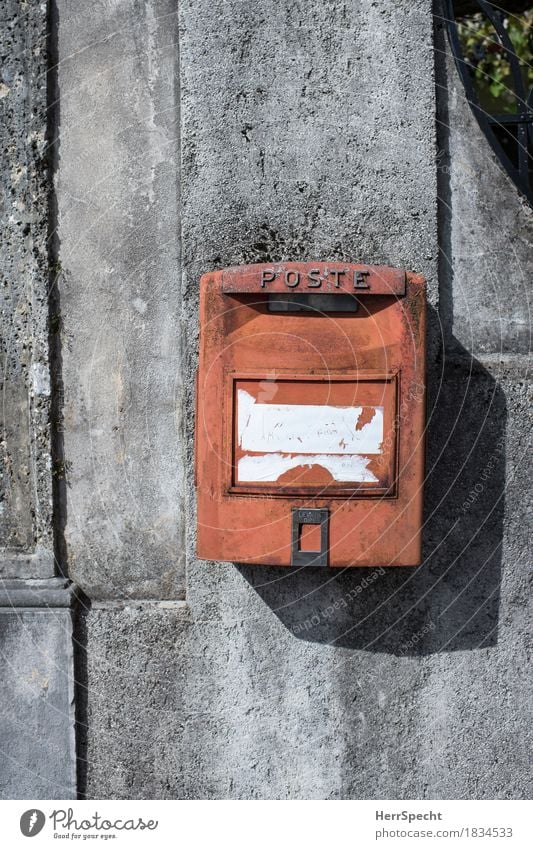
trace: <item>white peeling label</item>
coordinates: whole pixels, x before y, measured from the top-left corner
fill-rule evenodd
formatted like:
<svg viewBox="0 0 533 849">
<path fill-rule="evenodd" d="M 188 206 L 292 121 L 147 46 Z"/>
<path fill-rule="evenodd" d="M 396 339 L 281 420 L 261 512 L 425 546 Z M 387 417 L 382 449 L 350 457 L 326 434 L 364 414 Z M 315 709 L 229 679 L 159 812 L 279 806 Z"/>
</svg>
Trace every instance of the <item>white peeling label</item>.
<svg viewBox="0 0 533 849">
<path fill-rule="evenodd" d="M 374 455 L 382 453 L 384 408 L 380 406 L 362 406 L 346 407 L 327 405 L 269 404 L 260 403 L 245 390 L 239 389 L 237 401 L 239 447 L 245 452 L 254 452 L 255 456 L 245 455 L 238 460 L 238 479 L 242 482 L 276 481 L 283 473 L 295 468 L 319 465 L 328 471 L 335 480 L 374 483 L 378 480 L 368 467 L 372 459 L 364 455 Z"/>
<path fill-rule="evenodd" d="M 284 473 L 294 468 L 319 465 L 327 470 L 335 480 L 343 482 L 355 481 L 373 483 L 379 481 L 376 477 L 367 467 L 369 459 L 356 455 L 283 455 L 278 453 L 255 456 L 246 455 L 239 460 L 238 467 L 239 480 L 243 482 L 262 482 L 275 481 Z"/>
</svg>

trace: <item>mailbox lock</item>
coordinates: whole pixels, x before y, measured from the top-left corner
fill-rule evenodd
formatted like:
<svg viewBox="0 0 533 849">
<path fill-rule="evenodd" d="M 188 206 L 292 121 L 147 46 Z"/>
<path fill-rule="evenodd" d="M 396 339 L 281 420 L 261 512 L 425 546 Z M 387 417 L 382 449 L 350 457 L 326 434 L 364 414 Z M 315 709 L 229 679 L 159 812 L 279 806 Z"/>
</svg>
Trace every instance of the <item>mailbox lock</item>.
<svg viewBox="0 0 533 849">
<path fill-rule="evenodd" d="M 329 511 L 325 509 L 306 509 L 292 508 L 292 535 L 291 558 L 291 566 L 317 566 L 324 567 L 328 565 L 328 558 L 329 538 L 328 527 Z M 302 528 L 309 525 L 319 526 L 319 550 L 302 550 L 301 545 Z"/>
</svg>

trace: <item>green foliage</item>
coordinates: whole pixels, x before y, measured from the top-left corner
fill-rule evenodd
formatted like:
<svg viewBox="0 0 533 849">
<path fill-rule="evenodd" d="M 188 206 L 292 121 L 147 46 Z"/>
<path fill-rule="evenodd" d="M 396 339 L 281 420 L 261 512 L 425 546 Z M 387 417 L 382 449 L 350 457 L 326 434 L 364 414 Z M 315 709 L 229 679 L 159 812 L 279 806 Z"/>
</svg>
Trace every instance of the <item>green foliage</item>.
<svg viewBox="0 0 533 849">
<path fill-rule="evenodd" d="M 464 56 L 471 70 L 481 106 L 489 113 L 515 112 L 518 108 L 523 108 L 516 100 L 507 50 L 502 46 L 490 21 L 481 13 L 462 18 L 457 22 Z M 522 75 L 527 93 L 533 86 L 533 8 L 519 16 L 507 15 L 503 16 L 503 24 L 510 38 L 520 63 Z"/>
</svg>

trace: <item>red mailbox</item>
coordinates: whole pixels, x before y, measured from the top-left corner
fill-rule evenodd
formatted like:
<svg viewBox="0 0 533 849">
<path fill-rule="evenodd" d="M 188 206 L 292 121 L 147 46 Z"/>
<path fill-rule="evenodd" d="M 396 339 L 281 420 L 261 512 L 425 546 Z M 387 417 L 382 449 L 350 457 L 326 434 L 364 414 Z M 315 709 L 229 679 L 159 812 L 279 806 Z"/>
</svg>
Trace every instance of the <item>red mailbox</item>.
<svg viewBox="0 0 533 849">
<path fill-rule="evenodd" d="M 197 386 L 196 469 L 198 520 L 198 554 L 200 558 L 280 566 L 411 566 L 420 563 L 424 465 L 425 281 L 419 276 L 389 267 L 317 262 L 240 266 L 206 274 L 200 280 L 200 355 Z"/>
</svg>

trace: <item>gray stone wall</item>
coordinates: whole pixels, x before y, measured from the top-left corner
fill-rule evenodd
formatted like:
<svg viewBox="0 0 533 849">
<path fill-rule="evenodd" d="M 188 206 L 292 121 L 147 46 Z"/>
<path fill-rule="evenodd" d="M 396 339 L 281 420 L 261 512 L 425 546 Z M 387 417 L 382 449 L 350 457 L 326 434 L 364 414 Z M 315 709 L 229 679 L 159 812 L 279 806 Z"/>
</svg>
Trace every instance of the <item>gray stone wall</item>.
<svg viewBox="0 0 533 849">
<path fill-rule="evenodd" d="M 468 109 L 431 0 L 278 1 L 244 4 L 235 0 L 118 0 L 95 11 L 94 3 L 58 0 L 53 17 L 57 30 L 59 111 L 55 110 L 58 289 L 66 484 L 64 569 L 86 595 L 76 617 L 79 792 L 93 798 L 520 798 L 529 796 L 526 639 L 528 623 L 527 510 L 529 505 L 525 286 L 532 215 L 499 167 Z M 193 430 L 199 276 L 206 270 L 244 262 L 310 258 L 355 260 L 406 266 L 429 280 L 427 481 L 425 495 L 424 564 L 417 570 L 294 571 L 197 561 L 194 554 Z M 32 642 L 61 661 L 63 683 L 48 686 L 66 721 L 39 725 L 36 712 L 44 671 L 21 642 L 20 676 L 8 679 L 27 709 L 28 727 L 63 742 L 52 779 L 62 797 L 72 791 L 72 718 L 64 703 L 72 696 L 69 601 L 47 582 L 46 594 L 24 581 L 7 588 L 0 604 L 29 634 L 51 606 L 61 610 L 62 643 L 50 625 Z M 11 496 L 9 517 L 26 516 L 17 549 L 9 523 L 10 551 L 31 551 L 27 506 L 18 514 Z M 0 612 L 0 639 L 8 657 L 17 655 L 15 625 Z M 19 769 L 0 788 L 7 796 L 18 783 L 35 796 L 50 789 L 34 781 L 25 786 Z M 39 758 L 23 741 L 18 750 L 31 775 L 40 775 Z M 46 364 L 46 314 L 35 309 L 38 343 Z M 20 476 L 31 442 L 17 429 Z M 12 255 L 23 257 L 28 280 L 36 269 L 20 241 Z M 50 214 L 42 194 L 32 201 L 40 221 Z M 17 366 L 15 389 L 23 399 L 24 368 Z M 44 443 L 34 467 L 51 455 Z M 18 105 L 13 120 L 34 114 Z M 0 739 L 13 762 L 19 756 Z"/>
<path fill-rule="evenodd" d="M 2 400 L 0 408 L 0 577 L 47 577 L 54 574 L 49 419 L 50 382 L 48 356 L 48 196 L 47 157 L 46 8 L 39 4 L 2 0 L 1 10 L 3 54 L 0 88 L 0 141 L 3 165 L 0 180 L 0 205 L 2 221 L 0 256 L 2 282 L 0 322 L 0 389 Z"/>
<path fill-rule="evenodd" d="M 445 173 L 435 141 L 434 59 L 437 55 L 439 108 L 446 109 L 448 80 L 443 77 L 441 32 L 435 55 L 431 3 L 262 4 L 260 8 L 234 3 L 180 3 L 180 80 L 182 303 L 186 340 L 187 469 L 192 478 L 193 376 L 196 355 L 198 275 L 211 268 L 248 261 L 336 257 L 405 265 L 427 275 L 430 285 L 428 452 L 424 564 L 420 569 L 391 572 L 299 573 L 196 561 L 194 554 L 194 494 L 187 490 L 188 554 L 186 604 L 105 601 L 101 590 L 86 619 L 88 646 L 88 795 L 120 796 L 268 798 L 506 797 L 527 795 L 524 745 L 526 589 L 524 528 L 520 520 L 526 482 L 524 460 L 527 395 L 520 357 L 504 356 L 467 336 L 458 285 L 463 272 L 457 248 L 465 237 L 459 204 L 467 204 L 459 178 L 453 185 L 454 208 L 442 190 Z M 446 137 L 446 156 L 459 144 L 475 158 L 483 141 L 473 134 L 463 112 Z M 488 197 L 478 212 L 477 250 L 491 250 L 494 217 Z M 486 312 L 476 309 L 476 340 L 489 333 Z M 516 209 L 522 204 L 506 182 L 503 204 Z M 470 296 L 486 303 L 478 278 Z"/>
<path fill-rule="evenodd" d="M 0 383 L 0 678 L 3 687 L 0 705 L 0 798 L 73 798 L 76 794 L 76 766 L 74 736 L 74 692 L 71 597 L 66 581 L 56 576 L 52 499 L 53 479 L 62 476 L 62 467 L 52 461 L 50 339 L 59 330 L 49 297 L 49 282 L 54 276 L 49 250 L 52 221 L 50 202 L 47 69 L 48 59 L 46 4 L 13 0 L 1 0 L 0 5 L 0 38 L 3 46 L 0 88 L 0 142 L 2 150 L 0 177 L 1 240 Z"/>
<path fill-rule="evenodd" d="M 178 118 L 177 80 L 178 46 L 175 2 L 139 3 L 120 1 L 94 11 L 94 3 L 58 3 L 60 129 L 56 186 L 58 202 L 58 246 L 61 264 L 60 305 L 63 326 L 64 438 L 68 473 L 66 538 L 69 574 L 91 598 L 181 598 L 184 594 L 182 399 L 184 377 L 182 352 L 188 329 L 181 330 Z"/>
<path fill-rule="evenodd" d="M 63 578 L 50 580 L 5 580 L 0 588 L 0 674 L 2 682 L 2 698 L 0 702 L 0 745 L 2 766 L 0 772 L 0 799 L 76 799 L 76 758 L 73 702 L 74 694 L 71 595 Z"/>
<path fill-rule="evenodd" d="M 533 209 L 517 190 L 485 138 L 466 99 L 461 81 L 449 51 L 440 71 L 441 90 L 438 163 L 442 213 L 441 244 L 445 253 L 442 274 L 449 295 L 448 310 L 444 311 L 454 337 L 467 349 L 478 354 L 528 354 L 531 349 L 531 282 L 533 271 Z"/>
</svg>

